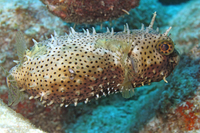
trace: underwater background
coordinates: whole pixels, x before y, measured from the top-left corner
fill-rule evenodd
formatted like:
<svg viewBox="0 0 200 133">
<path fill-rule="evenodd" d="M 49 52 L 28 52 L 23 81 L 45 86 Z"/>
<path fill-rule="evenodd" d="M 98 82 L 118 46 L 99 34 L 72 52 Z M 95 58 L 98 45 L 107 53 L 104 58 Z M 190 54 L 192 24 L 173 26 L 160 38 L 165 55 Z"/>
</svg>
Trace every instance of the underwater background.
<svg viewBox="0 0 200 133">
<path fill-rule="evenodd" d="M 140 0 L 139 5 L 128 12 L 130 13 L 109 21 L 101 22 L 94 24 L 80 24 L 68 23 L 49 12 L 45 5 L 39 0 L 0 0 L 0 66 L 4 67 L 0 69 L 0 133 L 13 133 L 41 132 L 56 133 L 105 133 L 109 132 L 118 133 L 190 133 L 200 132 L 200 39 L 200 0 Z M 45 108 L 38 100 L 29 100 L 27 95 L 24 101 L 15 106 L 7 107 L 8 97 L 6 81 L 6 75 L 3 68 L 8 71 L 16 64 L 12 61 L 17 59 L 17 52 L 15 46 L 15 35 L 19 29 L 24 33 L 28 48 L 33 47 L 32 37 L 39 42 L 49 37 L 56 31 L 59 36 L 69 32 L 70 27 L 74 27 L 75 30 L 81 32 L 84 27 L 90 29 L 94 26 L 97 32 L 106 32 L 106 27 L 113 27 L 115 32 L 124 30 L 124 24 L 128 24 L 130 29 L 140 29 L 142 23 L 146 26 L 148 26 L 155 11 L 158 13 L 153 27 L 159 27 L 161 33 L 163 33 L 171 26 L 171 38 L 175 43 L 180 55 L 180 62 L 171 75 L 167 78 L 168 84 L 163 81 L 157 82 L 141 87 L 135 88 L 135 92 L 134 96 L 128 99 L 123 98 L 120 93 L 106 96 L 96 100 L 91 100 L 88 104 L 80 103 L 75 107 L 73 104 L 66 108 L 53 105 Z"/>
</svg>

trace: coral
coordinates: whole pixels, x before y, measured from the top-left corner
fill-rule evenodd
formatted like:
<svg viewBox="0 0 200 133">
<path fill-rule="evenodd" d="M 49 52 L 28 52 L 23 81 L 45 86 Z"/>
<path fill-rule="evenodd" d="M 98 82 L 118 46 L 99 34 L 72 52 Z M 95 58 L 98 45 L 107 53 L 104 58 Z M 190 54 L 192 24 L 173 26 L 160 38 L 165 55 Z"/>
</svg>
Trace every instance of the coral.
<svg viewBox="0 0 200 133">
<path fill-rule="evenodd" d="M 179 4 L 190 1 L 188 0 L 157 0 L 164 5 L 175 5 Z"/>
<path fill-rule="evenodd" d="M 68 26 L 74 27 L 76 31 L 82 31 L 82 27 L 87 28 L 91 31 L 92 31 L 92 27 L 96 27 L 95 28 L 97 32 L 103 32 L 107 30 L 106 28 L 109 27 L 113 27 L 113 29 L 117 32 L 122 31 L 124 27 L 124 24 L 128 24 L 130 29 L 137 29 L 141 27 L 141 24 L 148 25 L 151 19 L 152 15 L 148 14 L 151 13 L 152 13 L 156 11 L 158 14 L 156 18 L 156 22 L 154 25 L 154 27 L 159 27 L 161 32 L 165 32 L 163 31 L 167 30 L 162 27 L 165 26 L 168 28 L 169 24 L 169 21 L 181 10 L 184 5 L 174 6 L 169 6 L 171 7 L 165 6 L 164 6 L 161 4 L 156 0 L 142 0 L 137 8 L 131 9 L 128 14 L 123 15 L 123 16 L 113 20 L 107 21 L 100 23 L 94 24 L 90 24 L 84 25 L 86 24 L 81 24 L 67 23 Z"/>
<path fill-rule="evenodd" d="M 66 120 L 62 117 L 65 111 L 61 108 L 58 109 L 58 107 L 54 105 L 55 106 L 50 106 L 45 108 L 39 101 L 32 99 L 33 100 L 28 100 L 21 102 L 15 106 L 11 106 L 12 109 L 16 111 L 16 113 L 18 113 L 22 115 L 27 119 L 33 124 L 44 131 L 49 132 L 55 132 L 64 133 L 62 120 Z M 3 101 L 4 103 L 8 103 L 8 95 L 7 91 L 5 91 L 0 94 L 0 98 L 4 100 Z M 27 94 L 25 97 L 28 98 Z"/>
<path fill-rule="evenodd" d="M 29 120 L 28 120 L 23 117 L 18 113 L 17 113 L 11 109 L 4 103 L 3 103 L 1 99 L 0 102 L 0 132 L 3 133 L 11 132 L 14 133 L 31 133 L 35 132 L 40 133 L 45 133 L 45 132 L 39 129 L 38 129 L 29 122 Z"/>
<path fill-rule="evenodd" d="M 189 51 L 191 52 L 188 53 L 191 58 L 195 59 L 200 58 L 200 43 L 196 45 Z"/>
<path fill-rule="evenodd" d="M 175 107 L 169 109 L 167 114 L 163 115 L 164 114 L 160 115 L 157 114 L 157 117 L 154 117 L 145 127 L 141 132 L 144 133 L 149 132 L 147 133 L 162 132 L 175 132 L 173 131 L 182 132 L 190 132 L 188 131 L 197 132 L 200 128 L 200 102 L 199 104 L 200 96 L 200 86 L 199 86 L 194 96 L 182 102 Z"/>
<path fill-rule="evenodd" d="M 174 117 L 176 117 L 175 119 L 179 120 L 178 121 L 177 124 L 178 124 L 177 126 L 183 131 L 188 131 L 200 129 L 200 115 L 199 117 L 200 107 L 198 102 L 196 99 L 200 100 L 199 96 L 195 96 L 192 100 L 188 100 L 184 102 L 178 107 L 175 110 L 173 115 L 177 115 L 176 116 L 170 116 L 173 117 L 168 119 L 171 120 L 169 119 L 174 119 Z"/>
<path fill-rule="evenodd" d="M 91 0 L 58 0 L 54 1 L 50 0 L 41 0 L 43 3 L 47 5 L 49 11 L 56 15 L 60 17 L 64 20 L 68 22 L 81 23 L 92 23 L 106 21 L 111 20 L 120 16 L 126 13 L 129 14 L 128 11 L 132 8 L 134 8 L 139 5 L 139 0 L 101 0 L 97 1 Z"/>
<path fill-rule="evenodd" d="M 173 30 L 171 37 L 175 39 L 174 40 L 176 43 L 178 48 L 182 54 L 185 53 L 189 53 L 189 49 L 190 50 L 195 47 L 200 47 L 200 41 L 199 43 L 200 34 L 199 29 L 200 31 L 200 17 L 198 12 L 200 11 L 199 5 L 200 7 L 200 1 L 198 0 L 193 0 L 189 2 L 185 5 L 177 15 L 177 16 L 172 19 L 170 23 L 171 26 L 172 24 Z"/>
</svg>

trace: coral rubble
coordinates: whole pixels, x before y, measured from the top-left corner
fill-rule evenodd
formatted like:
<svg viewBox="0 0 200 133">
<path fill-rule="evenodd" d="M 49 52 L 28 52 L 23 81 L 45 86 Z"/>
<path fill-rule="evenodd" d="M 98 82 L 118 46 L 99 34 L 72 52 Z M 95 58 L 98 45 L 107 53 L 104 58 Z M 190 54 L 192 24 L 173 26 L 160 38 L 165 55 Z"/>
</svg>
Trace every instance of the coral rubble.
<svg viewBox="0 0 200 133">
<path fill-rule="evenodd" d="M 46 133 L 41 130 L 36 128 L 33 124 L 31 124 L 29 120 L 24 118 L 21 114 L 17 113 L 11 109 L 4 103 L 2 102 L 4 101 L 0 100 L 0 132 L 3 133 L 34 133 L 34 132 L 41 133 Z"/>
</svg>

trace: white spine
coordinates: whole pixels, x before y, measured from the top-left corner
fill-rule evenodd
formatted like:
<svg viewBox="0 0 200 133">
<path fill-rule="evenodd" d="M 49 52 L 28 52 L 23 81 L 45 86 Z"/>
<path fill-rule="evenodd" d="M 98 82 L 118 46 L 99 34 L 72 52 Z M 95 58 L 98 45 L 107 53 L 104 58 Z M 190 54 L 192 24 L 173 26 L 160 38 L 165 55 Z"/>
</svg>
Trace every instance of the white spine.
<svg viewBox="0 0 200 133">
<path fill-rule="evenodd" d="M 58 37 L 58 35 L 54 29 L 54 36 L 57 37 Z"/>
<path fill-rule="evenodd" d="M 152 28 L 155 20 L 156 14 L 156 12 L 154 12 L 151 22 L 149 26 L 149 28 Z"/>
<path fill-rule="evenodd" d="M 110 33 L 110 31 L 108 27 L 107 28 L 107 33 Z"/>
<path fill-rule="evenodd" d="M 142 22 L 141 29 L 142 30 L 144 30 L 144 24 Z"/>
<path fill-rule="evenodd" d="M 126 26 L 124 24 L 124 28 L 123 32 L 126 32 Z"/>
<path fill-rule="evenodd" d="M 89 30 L 87 29 L 86 28 L 87 36 L 90 36 Z"/>
<path fill-rule="evenodd" d="M 169 27 L 163 35 L 166 36 L 167 36 L 172 27 Z"/>
<path fill-rule="evenodd" d="M 76 34 L 76 31 L 71 27 L 70 27 L 72 34 Z"/>
<path fill-rule="evenodd" d="M 115 29 L 111 28 L 111 35 L 114 35 L 114 30 Z"/>
<path fill-rule="evenodd" d="M 92 27 L 93 31 L 93 35 L 97 34 L 96 33 L 96 31 L 94 27 Z"/>
<path fill-rule="evenodd" d="M 33 44 L 36 45 L 39 43 L 34 39 L 31 40 L 35 43 Z"/>
<path fill-rule="evenodd" d="M 84 33 L 85 35 L 87 33 L 85 29 L 84 28 L 82 29 Z"/>
<path fill-rule="evenodd" d="M 128 36 L 130 34 L 130 30 L 128 24 L 126 23 L 127 32 Z"/>
</svg>

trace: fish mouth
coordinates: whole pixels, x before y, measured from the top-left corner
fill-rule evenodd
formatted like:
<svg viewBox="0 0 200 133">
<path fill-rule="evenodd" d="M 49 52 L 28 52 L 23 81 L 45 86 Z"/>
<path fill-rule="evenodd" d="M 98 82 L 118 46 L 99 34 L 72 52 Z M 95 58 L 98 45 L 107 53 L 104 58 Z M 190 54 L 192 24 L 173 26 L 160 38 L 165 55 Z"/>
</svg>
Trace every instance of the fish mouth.
<svg viewBox="0 0 200 133">
<path fill-rule="evenodd" d="M 133 88 L 138 87 L 142 85 L 142 86 L 146 84 L 150 84 L 152 82 L 158 82 L 163 79 L 167 84 L 166 76 L 167 78 L 172 72 L 178 64 L 180 60 L 180 55 L 179 53 L 175 48 L 172 53 L 169 55 L 164 55 L 164 57 L 163 59 L 167 58 L 168 60 L 168 62 L 163 62 L 159 65 L 160 64 L 154 64 L 156 63 L 146 66 L 148 67 L 141 67 L 141 63 L 138 67 L 139 60 L 138 60 L 132 56 L 129 57 L 132 68 L 131 69 L 132 71 L 130 75 L 128 75 L 132 78 L 130 78 L 130 82 L 132 83 Z M 166 64 L 163 66 L 161 65 Z M 155 69 L 156 68 L 158 69 Z"/>
<path fill-rule="evenodd" d="M 169 62 L 168 62 L 166 67 L 165 68 L 166 73 L 162 75 L 164 76 L 163 79 L 166 83 L 168 83 L 166 79 L 172 72 L 173 74 L 173 72 L 175 68 L 178 64 L 180 60 L 180 56 L 179 52 L 175 49 L 174 50 L 169 56 L 168 54 L 169 58 Z"/>
<path fill-rule="evenodd" d="M 177 66 L 180 60 L 180 56 L 179 52 L 175 49 L 174 49 L 173 53 L 170 54 L 171 58 L 170 62 L 171 62 L 174 70 L 175 66 Z"/>
</svg>

